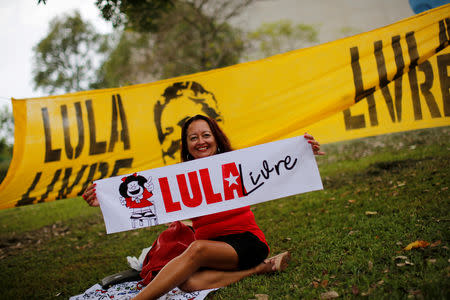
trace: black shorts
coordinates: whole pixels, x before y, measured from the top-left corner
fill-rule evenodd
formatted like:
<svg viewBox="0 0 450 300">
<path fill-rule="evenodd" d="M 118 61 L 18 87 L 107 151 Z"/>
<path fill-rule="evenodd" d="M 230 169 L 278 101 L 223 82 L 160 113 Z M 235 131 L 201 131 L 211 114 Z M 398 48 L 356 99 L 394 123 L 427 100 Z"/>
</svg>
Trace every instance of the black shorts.
<svg viewBox="0 0 450 300">
<path fill-rule="evenodd" d="M 256 266 L 262 262 L 268 256 L 269 250 L 267 245 L 261 241 L 253 234 L 249 232 L 245 232 L 243 233 L 226 235 L 217 237 L 210 240 L 225 242 L 230 245 L 234 248 L 237 253 L 239 261 L 238 266 L 239 270 L 244 270 L 249 269 Z"/>
</svg>

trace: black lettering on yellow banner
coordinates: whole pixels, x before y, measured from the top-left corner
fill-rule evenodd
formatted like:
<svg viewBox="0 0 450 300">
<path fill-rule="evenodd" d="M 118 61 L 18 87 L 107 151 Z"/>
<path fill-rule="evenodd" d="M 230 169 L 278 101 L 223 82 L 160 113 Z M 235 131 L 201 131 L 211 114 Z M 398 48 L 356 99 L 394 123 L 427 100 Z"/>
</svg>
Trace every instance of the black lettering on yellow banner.
<svg viewBox="0 0 450 300">
<path fill-rule="evenodd" d="M 104 178 L 108 177 L 108 171 L 109 167 L 108 163 L 104 162 L 95 163 L 90 166 L 90 170 L 87 177 L 77 195 L 77 196 L 81 196 L 86 188 L 91 183 L 95 180 Z M 120 169 L 131 169 L 132 167 L 133 158 L 127 158 L 121 159 L 115 161 L 113 169 L 109 176 L 118 176 Z M 97 170 L 97 164 L 99 173 L 100 171 L 100 176 L 94 179 L 95 174 Z M 80 177 L 81 179 L 82 175 L 81 173 Z M 77 177 L 78 179 L 78 174 Z"/>
<path fill-rule="evenodd" d="M 89 155 L 96 155 L 101 154 L 106 152 L 106 141 L 102 141 L 98 142 L 96 139 L 96 127 L 94 113 L 92 105 L 92 100 L 87 100 L 86 102 L 86 106 L 88 118 L 89 127 L 90 139 L 90 146 Z"/>
<path fill-rule="evenodd" d="M 113 169 L 110 176 L 117 176 L 119 173 L 120 169 L 128 169 L 132 168 L 132 166 L 133 158 L 128 158 L 124 159 L 120 159 L 115 162 Z"/>
<path fill-rule="evenodd" d="M 408 77 L 409 81 L 414 114 L 414 119 L 417 121 L 423 119 L 420 97 L 422 95 L 429 112 L 432 118 L 443 118 L 435 97 L 431 91 L 434 81 L 434 74 L 432 65 L 429 61 L 425 61 L 413 69 L 408 72 Z M 450 78 L 447 69 L 450 64 L 450 54 L 437 55 L 437 62 L 439 79 L 443 102 L 444 114 L 446 117 L 450 116 Z M 365 118 L 363 114 L 352 116 L 349 108 L 343 111 L 346 130 L 365 128 Z M 397 115 L 397 121 L 391 114 L 391 119 L 392 123 L 398 122 L 402 122 L 402 114 L 401 91 L 396 90 L 402 85 L 396 82 L 402 79 L 400 78 L 395 80 L 395 87 L 397 96 L 395 96 L 395 111 Z M 368 102 L 373 103 L 373 107 L 369 103 L 369 114 L 377 111 L 374 99 L 372 94 L 367 97 Z M 387 97 L 391 97 L 388 87 L 386 86 L 381 89 L 384 98 L 385 96 L 386 104 L 390 104 Z M 419 85 L 417 78 L 417 69 L 424 74 L 424 81 Z M 393 107 L 388 105 L 388 110 Z M 372 121 L 371 126 L 376 126 Z"/>
<path fill-rule="evenodd" d="M 47 199 L 49 194 L 53 191 L 54 187 L 58 180 L 62 171 L 62 169 L 57 169 L 53 176 L 51 183 L 47 185 L 47 188 L 45 193 L 41 195 L 41 196 L 40 200 L 38 200 L 39 204 L 41 202 L 43 202 Z"/>
<path fill-rule="evenodd" d="M 450 18 L 446 18 L 445 20 L 440 20 L 439 23 L 439 45 L 436 49 L 436 53 L 442 50 L 447 46 L 448 46 L 450 34 Z"/>
<path fill-rule="evenodd" d="M 365 90 L 363 84 L 361 67 L 359 61 L 359 52 L 358 47 L 352 47 L 350 51 L 352 72 L 355 89 L 355 104 L 361 100 L 366 97 L 368 102 L 370 116 L 371 116 L 372 126 L 377 126 L 376 119 L 372 119 L 372 116 L 376 116 L 375 105 L 375 100 L 373 96 L 374 90 L 375 92 L 375 87 L 372 87 Z M 365 128 L 366 126 L 364 115 L 360 115 L 352 116 L 349 108 L 343 111 L 346 130 L 351 130 L 356 129 Z"/>
<path fill-rule="evenodd" d="M 379 81 L 383 96 L 385 100 L 392 122 L 395 122 L 395 116 L 393 100 L 389 90 L 387 86 L 389 82 L 387 75 L 386 65 L 384 56 L 383 51 L 382 40 L 374 42 L 374 53 L 376 60 L 379 77 Z M 399 96 L 401 97 L 401 92 Z M 398 101 L 398 99 L 395 100 Z"/>
<path fill-rule="evenodd" d="M 94 181 L 94 177 L 97 170 L 97 166 L 99 165 L 99 172 L 101 172 L 101 174 L 99 178 L 105 178 L 101 176 L 106 173 L 105 170 L 107 168 L 104 163 L 99 163 L 101 164 L 95 163 L 91 165 L 90 164 L 89 172 L 87 177 L 77 195 L 77 196 L 81 196 L 84 191 L 88 186 L 88 185 Z"/>
<path fill-rule="evenodd" d="M 355 89 L 355 103 L 359 102 L 361 100 L 371 94 L 375 91 L 375 87 L 372 87 L 366 90 L 364 90 L 364 86 L 363 84 L 361 67 L 359 61 L 359 52 L 358 47 L 353 47 L 350 49 L 351 61 L 351 65 L 353 73 L 353 77 Z"/>
<path fill-rule="evenodd" d="M 76 112 L 77 121 L 78 135 L 78 143 L 75 150 L 75 155 L 74 157 L 72 144 L 70 140 L 70 124 L 68 119 L 67 106 L 65 105 L 61 105 L 61 114 L 63 122 L 64 136 L 65 147 L 66 153 L 67 158 L 72 159 L 78 158 L 82 151 L 84 144 L 84 129 L 82 113 L 81 106 L 80 102 L 75 102 L 74 104 Z"/>
<path fill-rule="evenodd" d="M 424 97 L 432 118 L 440 118 L 441 116 L 438 106 L 436 102 L 435 98 L 430 90 L 433 84 L 434 78 L 432 67 L 430 61 L 425 61 L 418 66 L 419 70 L 424 73 L 425 77 L 425 81 L 420 84 L 420 88 L 421 92 Z"/>
<path fill-rule="evenodd" d="M 120 133 L 120 139 L 124 145 L 124 150 L 130 149 L 130 142 L 128 128 L 128 124 L 125 112 L 123 106 L 121 98 L 119 94 L 117 94 L 117 101 L 116 99 L 116 95 L 112 95 L 112 115 L 111 130 L 110 141 L 109 145 L 108 152 L 113 152 L 115 144 L 118 140 L 118 132 L 117 128 L 118 118 L 119 116 L 120 118 L 122 129 Z"/>
<path fill-rule="evenodd" d="M 406 35 L 406 40 L 408 47 L 408 51 L 410 58 L 410 65 L 408 75 L 410 85 L 413 107 L 415 120 L 421 120 L 422 116 L 418 86 L 417 72 L 415 67 L 419 58 L 416 41 L 414 36 L 414 32 L 408 32 Z"/>
<path fill-rule="evenodd" d="M 445 54 L 437 56 L 438 74 L 439 72 L 441 90 L 442 92 L 444 112 L 445 117 L 450 116 L 450 95 L 449 91 L 450 85 L 450 79 L 447 69 L 448 71 L 448 67 L 450 64 L 450 54 Z"/>
<path fill-rule="evenodd" d="M 74 105 L 77 123 L 78 143 L 74 149 L 70 136 L 70 129 L 72 125 L 69 121 L 67 105 L 63 104 L 60 107 L 64 137 L 64 146 L 67 159 L 75 159 L 79 157 L 84 147 L 85 142 L 85 137 L 84 133 L 85 129 L 83 117 L 82 107 L 80 102 L 75 102 Z M 130 142 L 128 124 L 127 119 L 121 98 L 119 94 L 112 96 L 112 108 L 111 131 L 108 152 L 113 152 L 115 144 L 119 141 L 119 133 L 118 126 L 120 121 L 121 126 L 120 135 L 120 140 L 123 144 L 123 149 L 126 150 L 130 149 Z M 101 154 L 106 152 L 107 145 L 107 141 L 97 141 L 95 116 L 91 99 L 85 101 L 90 139 L 89 154 L 94 155 Z M 52 162 L 61 160 L 61 148 L 54 149 L 52 142 L 51 128 L 49 115 L 47 107 L 41 109 L 44 127 L 45 143 L 45 156 L 44 163 Z"/>
<path fill-rule="evenodd" d="M 15 206 L 20 206 L 34 203 L 38 199 L 40 199 L 36 202 L 43 202 L 48 198 L 50 193 L 54 190 L 56 184 L 61 180 L 61 186 L 55 199 L 62 199 L 67 198 L 68 195 L 72 194 L 73 189 L 78 186 L 88 166 L 89 165 L 82 165 L 79 171 L 76 173 L 75 178 L 70 185 L 73 170 L 72 167 L 66 168 L 64 170 L 64 177 L 60 179 L 63 169 L 57 169 L 53 174 L 51 182 L 46 186 L 46 190 L 43 194 L 30 197 L 30 195 L 36 188 L 42 177 L 43 172 L 37 172 L 32 183 L 27 190 L 27 192 L 22 195 L 21 200 L 18 201 Z M 75 195 L 80 196 L 89 184 L 95 180 L 117 175 L 121 169 L 131 169 L 132 167 L 133 158 L 122 159 L 116 160 L 110 174 L 108 173 L 109 165 L 107 162 L 103 162 L 95 163 L 90 166 L 88 175 L 81 188 Z M 100 172 L 100 176 L 95 176 L 96 172 Z M 51 178 L 48 175 L 44 178 Z"/>
<path fill-rule="evenodd" d="M 45 138 L 45 158 L 44 162 L 46 163 L 48 162 L 59 161 L 60 159 L 61 153 L 61 149 L 52 149 L 52 143 L 51 134 L 50 121 L 49 117 L 48 110 L 46 107 L 42 107 L 44 108 L 41 108 L 41 112 L 43 121 Z"/>
<path fill-rule="evenodd" d="M 30 193 L 34 190 L 40 179 L 42 175 L 42 172 L 37 172 L 32 183 L 27 190 L 26 193 L 23 194 L 21 198 L 16 204 L 15 206 L 20 206 L 24 205 L 31 204 L 36 200 L 36 197 L 30 197 Z"/>
<path fill-rule="evenodd" d="M 434 82 L 434 77 L 433 68 L 430 62 L 426 61 L 418 65 L 419 58 L 420 58 L 414 31 L 406 32 L 405 38 L 408 49 L 409 59 L 410 59 L 408 77 L 412 103 L 414 118 L 417 121 L 423 120 L 423 116 L 420 93 L 422 95 L 425 103 L 432 118 L 442 118 L 436 99 L 431 90 Z M 400 43 L 401 37 L 397 35 L 392 37 L 392 47 L 394 54 L 397 71 L 392 80 L 389 80 L 387 70 L 382 41 L 378 40 L 374 42 L 374 55 L 377 67 L 379 84 L 392 123 L 402 122 L 402 103 L 403 97 L 402 74 L 404 74 L 405 64 L 403 52 Z M 364 85 L 362 69 L 359 60 L 359 52 L 358 47 L 352 47 L 350 51 L 353 80 L 355 88 L 355 104 L 364 98 L 367 100 L 369 117 L 371 126 L 378 126 L 378 118 L 374 95 L 375 89 L 375 85 L 364 89 Z M 448 64 L 448 54 L 437 57 L 438 61 L 438 71 L 443 98 L 444 110 L 444 115 L 447 116 L 450 112 L 450 98 L 447 68 Z M 343 111 L 344 122 L 346 130 L 352 130 L 366 128 L 366 122 L 364 114 L 352 115 L 350 108 Z M 441 50 L 447 46 L 449 42 L 450 30 L 448 26 L 450 23 L 450 18 L 438 22 L 439 26 L 439 44 L 435 51 Z M 419 85 L 417 71 L 423 72 L 425 80 Z M 394 80 L 394 98 L 387 85 Z"/>
<path fill-rule="evenodd" d="M 397 73 L 395 75 L 393 79 L 396 82 L 394 83 L 395 109 L 396 113 L 398 122 L 401 122 L 402 118 L 402 76 L 404 72 L 405 66 L 402 49 L 400 43 L 401 37 L 397 35 L 397 36 L 392 37 L 392 46 L 394 53 L 395 61 L 397 69 Z M 384 88 L 387 92 L 383 90 L 383 94 L 386 98 L 388 91 L 390 97 L 389 87 Z"/>
<path fill-rule="evenodd" d="M 75 179 L 71 185 L 69 187 L 69 179 L 72 173 L 72 168 L 66 168 L 64 177 L 62 181 L 62 185 L 60 189 L 56 198 L 57 199 L 63 199 L 67 197 L 72 191 L 75 186 L 80 182 L 82 176 L 83 176 L 84 172 L 87 167 L 87 165 L 83 165 L 79 171 L 78 171 Z"/>
<path fill-rule="evenodd" d="M 120 119 L 122 129 L 120 133 L 120 139 L 124 145 L 124 150 L 130 149 L 130 141 L 129 137 L 128 124 L 126 116 L 120 95 L 118 94 L 112 96 L 112 111 L 111 130 L 110 141 L 109 145 L 108 152 L 112 152 L 116 143 L 118 140 L 118 120 Z M 92 107 L 92 101 L 87 99 L 86 106 L 88 115 L 90 138 L 90 146 L 89 155 L 95 155 L 102 154 L 106 152 L 107 145 L 107 141 L 102 141 L 98 142 L 96 139 L 96 127 L 93 108 Z"/>
<path fill-rule="evenodd" d="M 418 68 L 415 68 L 419 59 L 419 54 L 417 48 L 417 44 L 413 32 L 409 32 L 406 36 L 407 45 L 411 61 L 410 70 L 408 74 L 412 98 L 413 107 L 415 120 L 422 120 L 423 117 L 420 100 L 418 83 L 417 74 L 417 69 L 425 74 L 425 80 L 420 86 L 421 92 L 424 97 L 432 118 L 441 117 L 439 110 L 434 97 L 429 90 L 431 89 L 433 82 L 433 71 L 430 63 L 426 61 L 418 66 Z"/>
</svg>

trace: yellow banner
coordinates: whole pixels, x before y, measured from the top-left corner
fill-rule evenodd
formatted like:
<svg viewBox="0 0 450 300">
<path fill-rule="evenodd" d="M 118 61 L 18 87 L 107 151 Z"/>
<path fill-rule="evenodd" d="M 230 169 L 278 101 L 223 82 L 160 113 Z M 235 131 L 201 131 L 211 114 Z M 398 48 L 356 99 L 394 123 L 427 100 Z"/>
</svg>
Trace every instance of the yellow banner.
<svg viewBox="0 0 450 300">
<path fill-rule="evenodd" d="M 0 188 L 0 208 L 4 208 L 79 196 L 90 182 L 97 179 L 149 169 L 179 162 L 179 154 L 181 126 L 187 117 L 200 113 L 216 118 L 236 149 L 299 135 L 307 131 L 312 133 L 323 143 L 397 131 L 449 125 L 450 107 L 449 45 L 450 29 L 450 4 L 373 31 L 314 47 L 290 52 L 257 61 L 152 83 L 112 89 L 98 90 L 32 99 L 13 100 L 15 124 L 15 141 L 13 157 L 8 173 Z"/>
<path fill-rule="evenodd" d="M 406 74 L 392 81 L 381 89 L 377 88 L 375 92 L 345 110 L 312 125 L 307 128 L 308 132 L 319 138 L 323 143 L 327 143 L 383 134 L 417 129 L 450 125 L 450 95 L 449 91 L 450 85 L 449 69 L 450 63 L 450 47 L 447 47 Z M 361 79 L 365 80 L 364 74 Z"/>
</svg>

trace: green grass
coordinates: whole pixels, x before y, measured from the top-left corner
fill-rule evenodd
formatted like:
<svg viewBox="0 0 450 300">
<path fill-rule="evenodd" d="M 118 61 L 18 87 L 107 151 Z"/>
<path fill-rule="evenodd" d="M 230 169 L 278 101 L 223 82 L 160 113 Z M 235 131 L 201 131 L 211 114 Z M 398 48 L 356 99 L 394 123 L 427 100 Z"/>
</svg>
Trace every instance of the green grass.
<svg viewBox="0 0 450 300">
<path fill-rule="evenodd" d="M 319 299 L 322 293 L 334 291 L 343 299 L 356 299 L 368 297 L 372 299 L 445 299 L 450 293 L 450 256 L 449 252 L 450 224 L 449 177 L 450 157 L 450 127 L 445 127 L 369 138 L 323 146 L 327 156 L 317 158 L 325 190 L 264 203 L 253 207 L 258 223 L 265 233 L 273 254 L 289 249 L 293 258 L 287 270 L 283 273 L 250 277 L 209 295 L 207 299 L 254 299 L 256 294 L 267 294 L 272 299 Z M 107 235 L 99 208 L 89 208 L 80 198 L 63 200 L 0 211 L 0 270 L 1 274 L 0 293 L 2 299 L 64 299 L 79 294 L 104 277 L 127 268 L 126 256 L 139 256 L 141 249 L 150 246 L 163 226 Z M 402 249 L 415 240 L 424 240 L 435 245 L 408 251 Z M 396 256 L 405 256 L 413 265 L 397 266 L 403 261 Z M 371 216 L 365 212 L 377 212 Z"/>
</svg>

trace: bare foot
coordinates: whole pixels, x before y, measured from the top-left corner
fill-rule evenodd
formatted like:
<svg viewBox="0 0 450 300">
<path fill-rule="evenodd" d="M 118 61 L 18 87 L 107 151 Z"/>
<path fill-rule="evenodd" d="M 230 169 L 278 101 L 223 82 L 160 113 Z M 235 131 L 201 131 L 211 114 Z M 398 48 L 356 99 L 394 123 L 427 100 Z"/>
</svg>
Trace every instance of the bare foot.
<svg viewBox="0 0 450 300">
<path fill-rule="evenodd" d="M 291 254 L 287 251 L 270 258 L 272 259 L 270 260 L 274 260 L 275 268 L 275 270 L 280 271 L 284 271 L 288 266 L 288 264 L 291 258 Z"/>
<path fill-rule="evenodd" d="M 266 260 L 255 267 L 255 274 L 261 274 L 273 272 L 275 271 L 275 261 L 270 259 L 266 259 Z"/>
<path fill-rule="evenodd" d="M 255 267 L 255 272 L 258 274 L 271 272 L 280 271 L 284 271 L 287 267 L 291 257 L 290 253 L 287 251 L 267 259 L 262 263 L 259 265 Z"/>
</svg>

